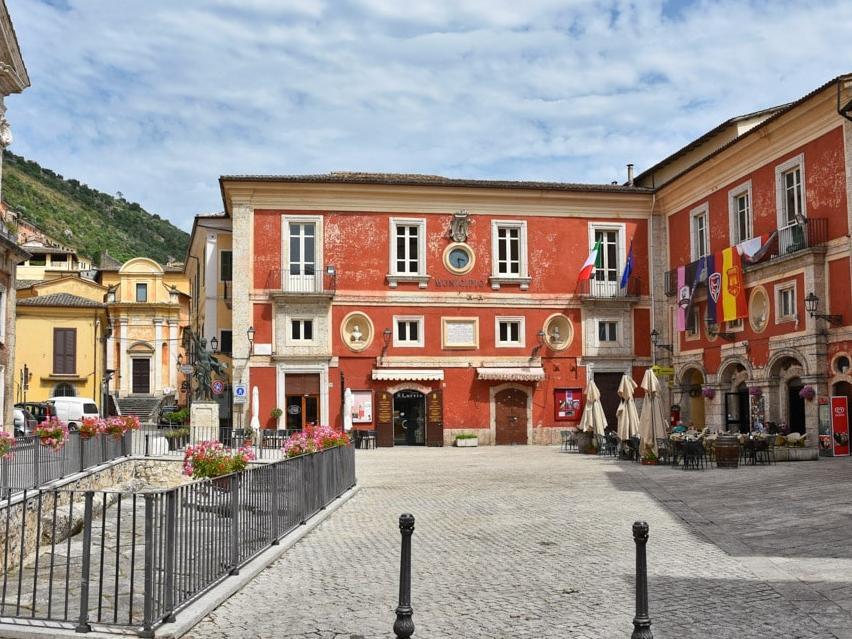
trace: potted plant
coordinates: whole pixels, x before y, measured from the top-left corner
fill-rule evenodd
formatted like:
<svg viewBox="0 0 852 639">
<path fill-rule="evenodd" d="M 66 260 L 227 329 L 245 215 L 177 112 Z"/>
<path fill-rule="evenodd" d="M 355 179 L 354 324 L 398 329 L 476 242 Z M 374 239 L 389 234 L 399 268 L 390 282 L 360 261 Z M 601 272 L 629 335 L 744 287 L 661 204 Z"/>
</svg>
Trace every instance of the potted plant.
<svg viewBox="0 0 852 639">
<path fill-rule="evenodd" d="M 15 437 L 11 434 L 4 431 L 0 431 L 0 458 L 4 460 L 10 460 L 14 456 L 13 449 L 15 442 Z"/>
<path fill-rule="evenodd" d="M 271 410 L 271 417 L 275 422 L 277 424 L 279 419 L 283 414 L 283 410 L 277 407 Z"/>
<path fill-rule="evenodd" d="M 34 434 L 39 440 L 42 446 L 49 447 L 56 452 L 62 449 L 66 442 L 68 437 L 68 428 L 66 423 L 54 416 L 47 419 L 38 425 L 34 430 Z"/>
<path fill-rule="evenodd" d="M 177 428 L 164 431 L 163 436 L 166 438 L 169 450 L 171 451 L 179 449 L 182 444 L 186 442 L 190 434 L 189 428 Z"/>
<path fill-rule="evenodd" d="M 654 452 L 649 450 L 642 456 L 640 461 L 642 465 L 658 465 L 658 457 Z"/>
<path fill-rule="evenodd" d="M 88 440 L 102 433 L 106 422 L 100 418 L 88 417 L 83 419 L 78 431 L 82 440 Z"/>
<path fill-rule="evenodd" d="M 196 445 L 188 446 L 184 455 L 183 470 L 184 474 L 195 479 L 209 478 L 215 480 L 220 477 L 244 470 L 254 457 L 252 450 L 245 448 L 234 450 L 225 448 L 221 442 L 211 440 L 203 441 Z M 225 482 L 217 485 L 220 487 L 229 488 L 229 483 L 226 479 Z"/>
<path fill-rule="evenodd" d="M 800 389 L 799 394 L 800 397 L 808 401 L 812 401 L 816 394 L 815 389 L 810 385 L 805 385 Z"/>
<path fill-rule="evenodd" d="M 750 396 L 756 399 L 762 397 L 763 393 L 762 389 L 760 387 L 754 386 L 755 387 L 750 387 L 748 392 Z"/>
<path fill-rule="evenodd" d="M 478 437 L 476 434 L 468 433 L 462 433 L 455 436 L 455 447 L 478 447 Z"/>
<path fill-rule="evenodd" d="M 338 431 L 326 426 L 321 426 L 317 428 L 311 428 L 292 434 L 284 443 L 282 450 L 287 458 L 321 451 L 338 446 L 347 446 L 350 442 L 348 434 L 344 432 Z"/>
<path fill-rule="evenodd" d="M 715 388 L 709 387 L 703 387 L 702 392 L 704 398 L 711 400 L 715 398 L 716 392 Z"/>
<path fill-rule="evenodd" d="M 246 426 L 243 430 L 243 441 L 242 445 L 245 447 L 249 447 L 253 445 L 254 429 L 250 426 Z"/>
<path fill-rule="evenodd" d="M 127 415 L 129 416 L 119 416 L 111 417 L 106 420 L 102 430 L 103 433 L 111 435 L 114 439 L 119 440 L 130 430 L 136 430 L 140 428 L 140 423 L 138 417 Z"/>
</svg>

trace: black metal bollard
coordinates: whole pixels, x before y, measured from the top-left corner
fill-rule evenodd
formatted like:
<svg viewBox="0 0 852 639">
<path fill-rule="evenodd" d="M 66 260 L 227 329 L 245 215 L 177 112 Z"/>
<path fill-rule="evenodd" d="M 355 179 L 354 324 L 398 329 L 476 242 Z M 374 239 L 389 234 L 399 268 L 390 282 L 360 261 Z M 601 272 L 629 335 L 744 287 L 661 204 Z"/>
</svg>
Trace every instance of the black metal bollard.
<svg viewBox="0 0 852 639">
<path fill-rule="evenodd" d="M 638 521 L 633 524 L 633 535 L 636 546 L 636 613 L 633 621 L 634 629 L 630 639 L 653 639 L 651 628 L 651 621 L 648 614 L 648 598 L 647 575 L 646 548 L 649 535 L 649 525 L 645 522 Z"/>
<path fill-rule="evenodd" d="M 411 538 L 414 530 L 415 518 L 410 514 L 402 514 L 399 519 L 399 525 L 401 536 L 401 556 L 400 571 L 399 604 L 396 610 L 396 618 L 393 628 L 397 639 L 409 639 L 414 633 L 415 627 L 412 618 L 413 611 L 411 605 Z"/>
</svg>

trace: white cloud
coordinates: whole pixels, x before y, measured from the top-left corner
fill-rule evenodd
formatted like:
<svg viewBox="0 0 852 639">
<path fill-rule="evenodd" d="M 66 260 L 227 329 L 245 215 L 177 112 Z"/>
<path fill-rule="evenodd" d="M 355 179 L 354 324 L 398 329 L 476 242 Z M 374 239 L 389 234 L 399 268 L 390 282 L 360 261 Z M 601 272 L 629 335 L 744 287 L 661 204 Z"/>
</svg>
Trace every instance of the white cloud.
<svg viewBox="0 0 852 639">
<path fill-rule="evenodd" d="M 559 1 L 476 0 L 403 3 L 393 0 L 245 0 L 116 2 L 112 0 L 70 0 L 58 7 L 36 0 L 8 0 L 33 87 L 6 101 L 16 140 L 13 150 L 105 191 L 117 191 L 187 228 L 194 212 L 221 209 L 217 178 L 221 173 L 303 173 L 345 169 L 435 173 L 457 176 L 607 182 L 624 177 L 624 164 L 633 161 L 640 170 L 729 117 L 794 99 L 849 68 L 842 67 L 852 9 L 848 2 L 686 2 L 610 0 Z"/>
</svg>

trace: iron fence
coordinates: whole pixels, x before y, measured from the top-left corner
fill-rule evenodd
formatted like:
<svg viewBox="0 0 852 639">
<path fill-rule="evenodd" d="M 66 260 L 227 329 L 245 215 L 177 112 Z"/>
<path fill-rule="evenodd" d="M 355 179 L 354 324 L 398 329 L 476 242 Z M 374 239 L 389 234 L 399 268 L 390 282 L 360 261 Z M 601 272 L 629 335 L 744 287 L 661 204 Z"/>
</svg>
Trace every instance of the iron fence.
<svg viewBox="0 0 852 639">
<path fill-rule="evenodd" d="M 228 448 L 250 447 L 256 459 L 269 460 L 281 457 L 281 449 L 288 438 L 298 431 L 281 429 L 261 429 L 257 434 L 247 430 L 213 426 L 208 428 L 193 427 L 188 433 L 176 434 L 165 431 L 137 431 L 133 437 L 131 450 L 134 455 L 149 456 L 182 456 L 187 446 L 204 441 L 218 441 Z"/>
<path fill-rule="evenodd" d="M 318 270 L 310 269 L 307 274 L 293 274 L 289 268 L 281 269 L 273 269 L 268 272 L 265 288 L 282 293 L 327 296 L 333 296 L 336 292 L 336 270 L 331 266 L 327 266 Z"/>
<path fill-rule="evenodd" d="M 143 637 L 153 637 L 155 627 L 174 618 L 176 612 L 288 534 L 355 484 L 354 450 L 350 445 L 267 464 L 211 480 L 197 481 L 173 488 L 130 493 L 103 491 L 64 491 L 60 489 L 28 491 L 8 503 L 0 523 L 4 543 L 0 618 L 15 623 L 51 623 L 80 632 L 114 629 L 131 630 Z"/>
<path fill-rule="evenodd" d="M 130 454 L 131 435 L 127 433 L 119 439 L 105 435 L 99 435 L 90 439 L 82 438 L 79 432 L 70 432 L 64 445 L 59 451 L 41 444 L 39 438 L 35 436 L 16 437 L 12 450 L 12 458 L 0 460 L 0 495 L 7 496 L 27 489 L 31 489 L 126 455 Z"/>
</svg>

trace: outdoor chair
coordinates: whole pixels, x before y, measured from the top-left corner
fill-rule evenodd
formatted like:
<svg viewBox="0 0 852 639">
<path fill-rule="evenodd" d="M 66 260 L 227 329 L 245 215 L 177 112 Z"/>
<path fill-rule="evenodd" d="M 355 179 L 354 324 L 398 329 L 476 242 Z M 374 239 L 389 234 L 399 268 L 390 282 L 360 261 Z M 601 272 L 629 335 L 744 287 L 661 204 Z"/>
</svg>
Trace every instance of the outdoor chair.
<svg viewBox="0 0 852 639">
<path fill-rule="evenodd" d="M 663 464 L 670 464 L 672 461 L 672 449 L 669 440 L 665 438 L 656 438 L 658 453 L 657 451 L 658 463 Z"/>
<path fill-rule="evenodd" d="M 753 443 L 753 464 L 772 464 L 769 449 L 769 444 L 768 440 L 755 440 Z M 773 439 L 773 445 L 774 443 L 774 438 L 770 438 Z"/>
<path fill-rule="evenodd" d="M 578 448 L 577 444 L 576 433 L 572 431 L 568 430 L 562 430 L 561 433 L 561 451 L 563 452 L 576 451 Z"/>
<path fill-rule="evenodd" d="M 777 437 L 773 434 L 768 436 L 766 440 L 767 447 L 766 450 L 766 454 L 767 460 L 769 464 L 775 464 L 776 462 L 775 449 Z"/>
<path fill-rule="evenodd" d="M 620 440 L 614 432 L 608 432 L 605 436 L 606 454 L 614 457 L 618 457 L 619 442 Z"/>
<path fill-rule="evenodd" d="M 607 439 L 605 435 L 595 434 L 595 440 L 597 449 L 597 453 L 599 456 L 603 456 L 607 454 Z"/>
<path fill-rule="evenodd" d="M 703 443 L 699 440 L 689 440 L 684 442 L 683 451 L 683 470 L 705 468 L 705 453 Z"/>
</svg>

